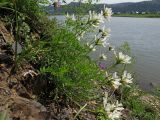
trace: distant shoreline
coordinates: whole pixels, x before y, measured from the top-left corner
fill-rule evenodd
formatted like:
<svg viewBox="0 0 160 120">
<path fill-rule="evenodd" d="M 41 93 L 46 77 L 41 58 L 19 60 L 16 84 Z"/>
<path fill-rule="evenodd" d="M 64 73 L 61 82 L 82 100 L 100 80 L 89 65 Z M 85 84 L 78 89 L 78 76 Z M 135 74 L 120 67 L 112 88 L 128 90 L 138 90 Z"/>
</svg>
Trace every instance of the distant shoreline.
<svg viewBox="0 0 160 120">
<path fill-rule="evenodd" d="M 160 14 L 113 14 L 112 17 L 129 17 L 142 18 L 160 18 Z M 51 16 L 54 15 L 52 16 L 57 15 L 67 15 L 65 14 L 49 14 L 49 16 Z"/>
<path fill-rule="evenodd" d="M 130 17 L 143 18 L 160 18 L 160 14 L 115 14 L 111 16 L 116 17 Z"/>
</svg>

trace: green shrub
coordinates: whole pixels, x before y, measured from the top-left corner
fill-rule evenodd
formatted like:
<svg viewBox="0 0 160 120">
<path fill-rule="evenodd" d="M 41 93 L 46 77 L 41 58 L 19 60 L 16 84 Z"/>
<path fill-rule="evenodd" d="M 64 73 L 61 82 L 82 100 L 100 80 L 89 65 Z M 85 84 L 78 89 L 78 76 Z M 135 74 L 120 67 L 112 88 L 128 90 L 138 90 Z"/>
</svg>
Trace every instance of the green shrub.
<svg viewBox="0 0 160 120">
<path fill-rule="evenodd" d="M 35 42 L 31 48 L 28 47 L 22 54 L 27 60 L 32 62 L 33 63 L 38 63 L 38 68 L 41 74 L 49 74 L 53 77 L 50 77 L 49 81 L 54 81 L 55 87 L 58 88 L 58 89 L 60 93 L 64 93 L 75 98 L 82 99 L 90 98 L 94 98 L 99 94 L 95 94 L 95 92 L 98 92 L 99 87 L 97 82 L 95 81 L 101 80 L 103 75 L 99 72 L 99 69 L 97 65 L 92 61 L 90 59 L 87 54 L 87 49 L 79 43 L 74 34 L 70 33 L 65 29 L 60 28 L 62 29 L 57 30 L 53 37 L 46 41 L 44 40 L 38 41 L 40 42 Z M 55 89 L 54 87 L 53 90 Z"/>
</svg>

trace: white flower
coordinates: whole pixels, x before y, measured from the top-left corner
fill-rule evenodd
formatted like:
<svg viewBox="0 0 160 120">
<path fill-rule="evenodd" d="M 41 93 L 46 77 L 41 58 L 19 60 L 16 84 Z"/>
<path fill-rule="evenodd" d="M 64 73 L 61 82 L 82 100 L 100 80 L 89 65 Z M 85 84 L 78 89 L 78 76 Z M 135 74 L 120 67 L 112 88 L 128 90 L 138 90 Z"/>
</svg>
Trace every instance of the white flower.
<svg viewBox="0 0 160 120">
<path fill-rule="evenodd" d="M 94 27 L 99 27 L 100 23 L 103 23 L 104 22 L 103 18 L 101 14 L 98 14 L 93 11 L 94 12 L 90 11 L 89 12 L 89 16 L 88 23 Z"/>
<path fill-rule="evenodd" d="M 119 78 L 117 74 L 117 72 L 115 72 L 114 74 L 113 72 L 112 79 L 117 80 L 119 80 Z"/>
<path fill-rule="evenodd" d="M 118 111 L 114 111 L 107 116 L 112 120 L 120 119 L 120 118 L 122 114 L 122 113 Z"/>
<path fill-rule="evenodd" d="M 110 37 L 110 32 L 111 30 L 110 29 L 106 29 L 104 25 L 102 29 L 99 29 L 99 32 L 102 33 L 102 37 L 107 37 L 105 36 Z"/>
<path fill-rule="evenodd" d="M 74 13 L 71 17 L 67 12 L 66 19 L 68 19 L 73 21 L 77 21 L 76 20 Z"/>
<path fill-rule="evenodd" d="M 69 18 L 70 17 L 67 11 L 66 19 L 67 18 Z"/>
<path fill-rule="evenodd" d="M 122 114 L 122 110 L 124 109 L 122 104 L 120 103 L 118 103 L 118 101 L 114 104 L 109 104 L 108 106 L 110 107 L 110 111 L 106 112 L 108 113 L 108 116 L 111 120 L 120 119 Z"/>
<path fill-rule="evenodd" d="M 107 42 L 107 40 L 108 36 L 102 36 L 101 39 L 102 42 Z"/>
<path fill-rule="evenodd" d="M 113 82 L 112 80 L 112 86 L 115 88 L 113 89 L 118 89 L 121 84 L 120 81 L 116 80 L 114 80 Z"/>
<path fill-rule="evenodd" d="M 106 41 L 103 41 L 102 44 L 103 47 L 106 47 L 110 44 Z"/>
<path fill-rule="evenodd" d="M 80 41 L 81 39 L 81 37 L 79 36 L 77 36 L 77 40 Z"/>
<path fill-rule="evenodd" d="M 89 45 L 89 48 L 92 49 L 95 47 L 93 45 Z"/>
<path fill-rule="evenodd" d="M 109 75 L 107 71 L 105 73 L 106 77 L 110 76 Z"/>
<path fill-rule="evenodd" d="M 92 11 L 89 11 L 89 20 L 93 19 L 92 18 Z"/>
<path fill-rule="evenodd" d="M 94 44 L 89 44 L 88 41 L 86 45 L 93 51 L 96 51 L 96 46 L 92 45 Z"/>
<path fill-rule="evenodd" d="M 113 104 L 108 103 L 108 93 L 106 91 L 103 98 L 103 105 L 106 112 L 108 113 L 112 110 L 114 109 L 115 105 Z"/>
<path fill-rule="evenodd" d="M 132 81 L 133 79 L 131 74 L 129 73 L 126 72 L 128 71 L 124 71 L 123 75 L 122 76 L 122 81 L 121 79 L 122 83 L 126 84 L 130 84 L 134 82 Z"/>
<path fill-rule="evenodd" d="M 118 89 L 121 84 L 120 81 L 121 80 L 117 74 L 117 72 L 113 73 L 111 80 L 111 83 L 114 88 L 114 89 Z"/>
<path fill-rule="evenodd" d="M 105 111 L 109 114 L 111 114 L 111 111 L 114 111 L 115 107 L 116 107 L 115 104 L 113 104 L 107 103 L 105 106 Z"/>
<path fill-rule="evenodd" d="M 109 113 L 108 112 L 108 117 L 112 120 L 116 120 L 121 118 L 122 112 L 120 111 L 114 110 L 113 112 Z"/>
<path fill-rule="evenodd" d="M 73 13 L 71 20 L 76 21 L 75 15 Z"/>
<path fill-rule="evenodd" d="M 105 54 L 101 54 L 100 57 L 100 59 L 107 60 L 107 56 Z"/>
<path fill-rule="evenodd" d="M 130 64 L 131 62 L 131 57 L 127 55 L 125 55 L 121 52 L 119 52 L 118 57 L 115 53 L 117 59 L 117 63 Z"/>
<path fill-rule="evenodd" d="M 108 94 L 106 91 L 103 98 L 103 105 L 106 111 L 107 111 L 106 108 L 107 103 L 108 101 L 107 102 Z"/>
<path fill-rule="evenodd" d="M 124 109 L 122 103 L 119 103 L 117 99 L 116 104 L 116 110 L 118 111 L 119 110 L 123 110 Z"/>
<path fill-rule="evenodd" d="M 92 51 L 96 51 L 96 48 L 94 47 L 93 46 Z"/>
<path fill-rule="evenodd" d="M 91 46 L 90 45 L 89 42 L 86 43 L 87 47 Z"/>
<path fill-rule="evenodd" d="M 108 20 L 110 20 L 111 17 L 113 13 L 112 14 L 112 9 L 110 8 L 108 8 L 104 6 L 104 9 L 102 13 L 105 19 L 106 18 Z"/>
<path fill-rule="evenodd" d="M 98 39 L 95 35 L 95 45 L 102 45 L 103 47 L 107 47 L 109 44 L 107 40 L 107 37 L 99 38 Z"/>
<path fill-rule="evenodd" d="M 119 104 L 117 100 L 116 103 L 110 104 L 112 103 L 108 103 L 107 98 L 108 100 L 108 93 L 105 93 L 105 96 L 103 98 L 103 104 L 104 108 L 107 113 L 108 116 L 111 120 L 120 119 L 122 114 L 122 110 L 124 109 L 122 104 L 120 102 Z"/>
<path fill-rule="evenodd" d="M 95 37 L 95 44 L 98 45 L 102 45 L 103 47 L 107 47 L 109 45 L 108 40 L 107 40 L 109 36 L 105 33 L 107 35 L 103 35 L 100 37 L 101 38 L 97 38 L 96 34 Z M 101 33 L 103 34 L 104 30 L 103 29 L 101 30 L 100 28 L 99 32 L 103 32 Z"/>
</svg>

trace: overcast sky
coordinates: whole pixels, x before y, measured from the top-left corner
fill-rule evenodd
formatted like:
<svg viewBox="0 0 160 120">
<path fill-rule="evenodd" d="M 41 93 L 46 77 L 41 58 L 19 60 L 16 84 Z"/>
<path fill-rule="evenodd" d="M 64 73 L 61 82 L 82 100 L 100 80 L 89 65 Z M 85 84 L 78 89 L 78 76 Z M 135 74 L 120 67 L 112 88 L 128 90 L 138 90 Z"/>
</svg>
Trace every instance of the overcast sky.
<svg viewBox="0 0 160 120">
<path fill-rule="evenodd" d="M 140 2 L 140 1 L 145 1 L 145 0 L 100 0 L 100 2 L 99 3 L 108 3 L 108 4 L 112 4 L 112 3 L 121 3 L 121 2 Z M 66 0 L 67 3 L 71 2 L 71 1 L 73 1 L 73 0 Z M 147 0 L 146 1 L 147 1 Z"/>
</svg>

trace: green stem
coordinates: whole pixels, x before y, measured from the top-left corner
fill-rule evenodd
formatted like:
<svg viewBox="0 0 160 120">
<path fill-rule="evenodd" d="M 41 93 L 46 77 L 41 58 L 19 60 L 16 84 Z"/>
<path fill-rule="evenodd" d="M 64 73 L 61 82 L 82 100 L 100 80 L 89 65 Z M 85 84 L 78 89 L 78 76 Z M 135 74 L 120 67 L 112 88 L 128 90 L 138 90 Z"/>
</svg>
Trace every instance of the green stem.
<svg viewBox="0 0 160 120">
<path fill-rule="evenodd" d="M 107 72 L 108 71 L 113 68 L 117 65 L 119 64 L 116 63 L 112 65 L 107 68 Z"/>
<path fill-rule="evenodd" d="M 76 114 L 73 119 L 74 120 L 76 120 L 77 117 L 80 113 L 87 105 L 87 103 L 82 107 L 80 109 Z"/>
<path fill-rule="evenodd" d="M 17 56 L 18 52 L 17 49 L 18 51 L 18 46 L 19 32 L 19 26 L 18 19 L 18 15 L 17 10 L 18 12 L 17 8 L 17 4 L 15 0 L 15 24 L 16 22 L 15 29 L 15 56 L 14 69 L 14 73 L 16 71 L 17 65 Z"/>
<path fill-rule="evenodd" d="M 28 16 L 27 16 L 24 14 L 18 11 L 16 10 L 18 9 L 14 9 L 7 7 L 6 7 L 2 6 L 4 7 L 0 6 L 0 8 L 12 11 L 18 14 L 22 14 L 27 18 L 30 20 L 33 20 Z"/>
<path fill-rule="evenodd" d="M 17 63 L 16 64 L 17 60 L 17 46 L 18 40 L 18 36 L 17 31 L 18 33 L 18 27 L 17 29 L 18 25 L 18 16 L 16 10 L 17 12 L 17 5 L 15 1 L 15 11 L 16 9 L 15 14 L 15 20 L 16 24 L 15 29 L 15 35 L 16 33 L 15 38 L 16 42 L 15 40 L 16 44 L 15 42 L 15 67 Z"/>
</svg>

